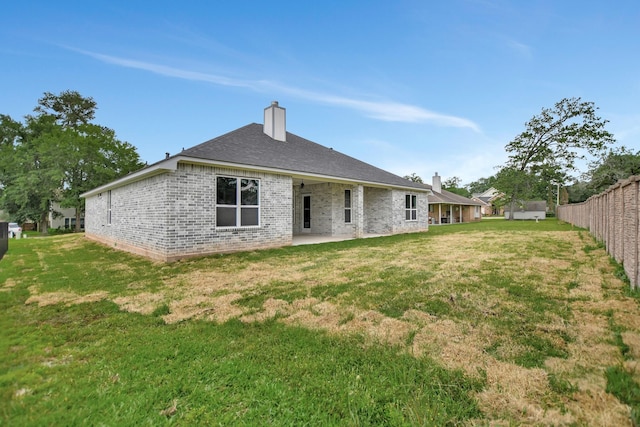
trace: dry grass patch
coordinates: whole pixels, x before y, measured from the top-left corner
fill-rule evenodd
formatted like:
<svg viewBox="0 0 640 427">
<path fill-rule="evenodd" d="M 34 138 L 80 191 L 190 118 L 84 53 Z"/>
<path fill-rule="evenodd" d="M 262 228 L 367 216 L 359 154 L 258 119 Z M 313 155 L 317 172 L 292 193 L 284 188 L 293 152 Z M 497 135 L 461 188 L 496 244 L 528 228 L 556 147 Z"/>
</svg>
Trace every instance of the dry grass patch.
<svg viewBox="0 0 640 427">
<path fill-rule="evenodd" d="M 241 294 L 227 294 L 216 297 L 209 297 L 201 295 L 195 295 L 172 301 L 169 305 L 170 313 L 162 317 L 168 323 L 174 323 L 192 318 L 199 319 L 204 319 L 217 322 L 224 322 L 232 318 L 240 317 L 244 311 L 231 303 L 243 297 Z"/>
<path fill-rule="evenodd" d="M 60 251 L 80 250 L 83 248 L 84 242 L 76 237 L 76 236 L 72 234 L 63 235 L 57 236 L 51 238 L 54 243 L 56 248 Z"/>
<path fill-rule="evenodd" d="M 96 302 L 108 299 L 109 295 L 107 291 L 100 291 L 82 295 L 71 292 L 48 292 L 40 294 L 38 286 L 29 286 L 30 297 L 25 302 L 25 304 L 36 304 L 41 307 L 58 304 L 72 305 L 85 303 Z"/>
<path fill-rule="evenodd" d="M 621 333 L 624 342 L 629 348 L 629 355 L 631 358 L 640 360 L 640 329 L 634 329 L 634 330 Z"/>
<path fill-rule="evenodd" d="M 574 415 L 577 421 L 575 424 L 581 425 L 604 426 L 608 426 L 615 427 L 632 425 L 629 418 L 629 407 L 623 404 L 611 394 L 605 392 L 603 388 L 597 387 L 589 388 L 581 386 L 580 390 L 572 395 L 572 399 L 565 404 L 568 411 Z"/>
<path fill-rule="evenodd" d="M 121 310 L 148 315 L 152 313 L 159 306 L 164 302 L 166 297 L 163 293 L 155 293 L 143 292 L 138 294 L 127 296 L 117 297 L 112 300 L 119 306 Z"/>
<path fill-rule="evenodd" d="M 12 290 L 16 285 L 17 284 L 15 280 L 12 278 L 7 278 L 0 289 L 0 292 L 8 292 Z"/>
</svg>

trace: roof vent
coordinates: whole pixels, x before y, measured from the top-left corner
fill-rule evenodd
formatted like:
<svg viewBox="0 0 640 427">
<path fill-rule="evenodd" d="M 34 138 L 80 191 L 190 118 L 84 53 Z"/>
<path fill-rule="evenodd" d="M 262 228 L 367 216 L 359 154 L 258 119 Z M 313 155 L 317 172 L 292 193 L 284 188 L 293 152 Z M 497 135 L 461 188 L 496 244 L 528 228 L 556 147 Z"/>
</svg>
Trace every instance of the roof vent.
<svg viewBox="0 0 640 427">
<path fill-rule="evenodd" d="M 265 134 L 278 141 L 286 141 L 286 110 L 278 105 L 278 101 L 273 101 L 269 107 L 265 108 L 264 113 L 264 126 L 263 130 Z"/>
</svg>

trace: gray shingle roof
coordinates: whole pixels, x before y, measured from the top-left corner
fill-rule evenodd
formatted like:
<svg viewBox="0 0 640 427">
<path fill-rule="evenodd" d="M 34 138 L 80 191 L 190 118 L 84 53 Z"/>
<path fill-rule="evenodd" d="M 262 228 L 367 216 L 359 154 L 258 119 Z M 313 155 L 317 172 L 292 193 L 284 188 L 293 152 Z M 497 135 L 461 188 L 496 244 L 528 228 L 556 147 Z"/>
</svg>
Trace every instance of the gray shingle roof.
<svg viewBox="0 0 640 427">
<path fill-rule="evenodd" d="M 430 204 L 436 204 L 443 203 L 447 204 L 468 205 L 472 205 L 481 206 L 481 202 L 479 202 L 442 189 L 440 193 L 434 191 L 433 194 L 428 197 Z"/>
<path fill-rule="evenodd" d="M 415 188 L 425 191 L 431 188 L 427 185 L 413 182 L 334 150 L 303 138 L 289 132 L 286 133 L 286 142 L 278 141 L 263 133 L 263 125 L 253 123 L 183 151 L 178 155 L 198 159 L 225 162 L 253 166 L 259 168 L 274 168 L 301 174 L 314 174 L 364 182 L 369 182 L 394 186 Z"/>
</svg>

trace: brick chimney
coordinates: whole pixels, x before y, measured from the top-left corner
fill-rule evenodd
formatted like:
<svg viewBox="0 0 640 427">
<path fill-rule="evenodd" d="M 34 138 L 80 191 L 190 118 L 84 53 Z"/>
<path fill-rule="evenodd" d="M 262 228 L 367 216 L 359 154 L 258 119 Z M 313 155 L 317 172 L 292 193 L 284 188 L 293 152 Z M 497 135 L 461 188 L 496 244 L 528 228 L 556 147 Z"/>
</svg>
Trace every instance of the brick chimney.
<svg viewBox="0 0 640 427">
<path fill-rule="evenodd" d="M 263 130 L 265 134 L 278 141 L 286 142 L 286 110 L 278 105 L 278 101 L 273 101 L 269 107 L 265 108 L 264 113 L 264 126 Z"/>
<path fill-rule="evenodd" d="M 441 181 L 441 177 L 439 176 L 437 172 L 435 172 L 435 174 L 432 178 L 432 189 L 434 192 L 441 193 L 442 189 Z"/>
</svg>

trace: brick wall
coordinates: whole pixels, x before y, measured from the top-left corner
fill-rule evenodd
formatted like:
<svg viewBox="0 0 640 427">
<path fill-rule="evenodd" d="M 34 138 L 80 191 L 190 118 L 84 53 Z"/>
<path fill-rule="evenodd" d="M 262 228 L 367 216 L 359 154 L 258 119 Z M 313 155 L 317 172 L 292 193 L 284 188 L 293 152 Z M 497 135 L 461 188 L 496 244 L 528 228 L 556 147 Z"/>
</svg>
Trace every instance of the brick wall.
<svg viewBox="0 0 640 427">
<path fill-rule="evenodd" d="M 87 237 L 124 250 L 165 261 L 214 253 L 284 246 L 292 243 L 293 233 L 300 233 L 302 225 L 302 196 L 311 195 L 311 233 L 360 237 L 358 229 L 365 233 L 388 234 L 427 230 L 428 226 L 427 207 L 427 194 L 417 193 L 418 221 L 405 221 L 405 191 L 371 188 L 333 183 L 308 184 L 302 189 L 297 185 L 294 191 L 291 177 L 273 174 L 180 163 L 177 170 L 148 178 L 87 198 L 85 228 Z M 260 227 L 216 228 L 215 183 L 217 175 L 260 179 Z M 344 192 L 347 188 L 352 191 L 352 223 L 344 223 Z M 108 201 L 110 197 L 111 203 L 111 225 L 107 220 Z"/>
<path fill-rule="evenodd" d="M 640 176 L 635 176 L 619 182 L 600 194 L 592 197 L 583 203 L 558 206 L 557 214 L 559 219 L 583 228 L 589 229 L 596 239 L 604 243 L 608 252 L 615 260 L 623 265 L 625 271 L 631 282 L 632 289 L 640 287 L 640 267 L 639 263 L 640 249 Z"/>
<path fill-rule="evenodd" d="M 108 192 L 87 198 L 85 227 L 87 237 L 139 254 L 162 260 L 170 260 L 213 253 L 282 246 L 292 243 L 291 191 L 292 186 L 291 178 L 280 175 L 225 169 L 199 165 L 179 164 L 177 171 L 152 177 L 111 190 L 112 224 L 107 224 L 107 208 Z M 260 179 L 260 227 L 221 229 L 215 227 L 215 175 Z"/>
<path fill-rule="evenodd" d="M 392 217 L 392 192 L 386 189 L 365 187 L 364 190 L 364 198 L 365 202 L 364 213 L 364 225 L 365 233 L 376 234 L 391 234 L 393 231 L 392 223 L 388 219 Z"/>
<path fill-rule="evenodd" d="M 331 187 L 332 198 L 331 202 L 332 218 L 333 218 L 331 230 L 333 235 L 342 235 L 355 237 L 356 230 L 356 226 L 358 219 L 358 208 L 359 203 L 357 186 L 338 184 L 332 184 Z M 351 222 L 346 224 L 345 220 L 345 190 L 351 190 Z"/>
<path fill-rule="evenodd" d="M 400 190 L 392 190 L 392 213 L 393 217 L 392 224 L 392 233 L 394 234 L 410 232 L 423 231 L 428 230 L 428 199 L 426 193 L 412 193 Z M 417 221 L 406 221 L 405 202 L 405 196 L 408 194 L 413 194 L 417 195 Z"/>
</svg>

